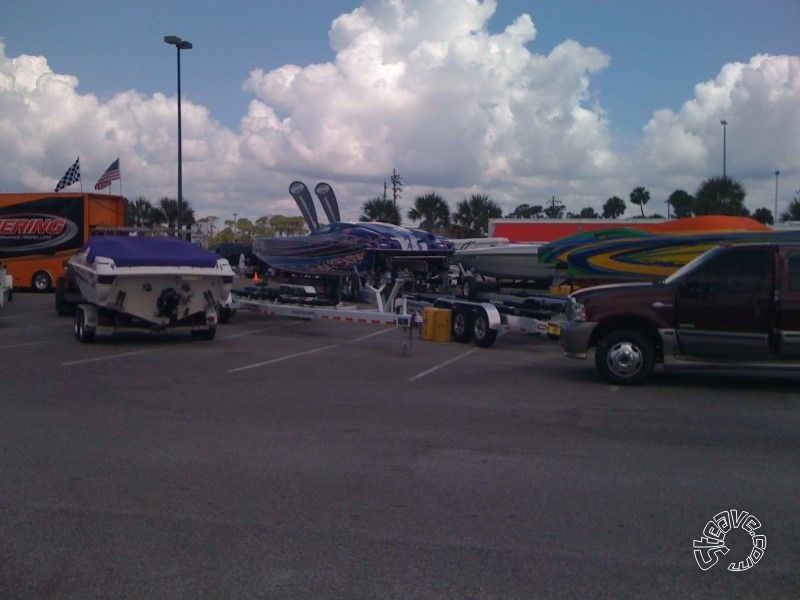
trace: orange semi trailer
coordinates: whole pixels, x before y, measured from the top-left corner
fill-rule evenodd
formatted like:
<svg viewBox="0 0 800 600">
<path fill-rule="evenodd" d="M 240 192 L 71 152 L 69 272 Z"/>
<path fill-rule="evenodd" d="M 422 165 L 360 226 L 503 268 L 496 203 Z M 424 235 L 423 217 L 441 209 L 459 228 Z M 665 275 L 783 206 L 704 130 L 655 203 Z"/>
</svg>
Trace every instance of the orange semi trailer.
<svg viewBox="0 0 800 600">
<path fill-rule="evenodd" d="M 12 277 L 15 288 L 32 288 L 37 291 L 50 291 L 57 277 L 62 274 L 65 261 L 73 254 L 79 251 L 94 227 L 123 227 L 126 221 L 126 200 L 122 196 L 88 193 L 1 193 L 0 198 L 0 261 Z"/>
</svg>

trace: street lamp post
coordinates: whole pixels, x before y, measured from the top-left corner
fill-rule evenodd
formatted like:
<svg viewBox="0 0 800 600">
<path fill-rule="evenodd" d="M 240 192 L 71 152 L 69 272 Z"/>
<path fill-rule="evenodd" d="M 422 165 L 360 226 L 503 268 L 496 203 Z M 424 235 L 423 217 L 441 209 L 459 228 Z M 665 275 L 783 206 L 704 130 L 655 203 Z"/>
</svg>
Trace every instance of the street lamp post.
<svg viewBox="0 0 800 600">
<path fill-rule="evenodd" d="M 178 186 L 177 209 L 176 226 L 180 235 L 181 222 L 182 200 L 182 141 L 181 118 L 181 87 L 180 50 L 187 50 L 192 48 L 191 42 L 182 39 L 176 36 L 164 36 L 164 42 L 168 44 L 176 46 L 177 54 L 177 103 L 178 125 Z"/>
<path fill-rule="evenodd" d="M 727 177 L 726 176 L 726 131 L 727 121 L 723 119 L 719 122 L 723 127 L 723 178 Z"/>
<path fill-rule="evenodd" d="M 775 172 L 775 212 L 774 223 L 777 224 L 778 222 L 778 180 L 780 172 L 781 171 L 777 170 Z"/>
</svg>

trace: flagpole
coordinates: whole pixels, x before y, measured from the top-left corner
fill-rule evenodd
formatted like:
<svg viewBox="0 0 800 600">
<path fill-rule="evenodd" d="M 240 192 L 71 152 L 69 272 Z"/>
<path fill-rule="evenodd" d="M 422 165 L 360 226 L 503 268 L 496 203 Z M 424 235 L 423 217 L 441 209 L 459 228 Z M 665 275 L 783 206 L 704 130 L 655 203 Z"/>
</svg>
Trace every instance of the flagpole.
<svg viewBox="0 0 800 600">
<path fill-rule="evenodd" d="M 83 194 L 82 181 L 82 177 L 79 178 L 79 179 L 81 194 Z M 79 155 L 78 157 L 76 162 L 80 161 L 79 160 Z"/>
</svg>

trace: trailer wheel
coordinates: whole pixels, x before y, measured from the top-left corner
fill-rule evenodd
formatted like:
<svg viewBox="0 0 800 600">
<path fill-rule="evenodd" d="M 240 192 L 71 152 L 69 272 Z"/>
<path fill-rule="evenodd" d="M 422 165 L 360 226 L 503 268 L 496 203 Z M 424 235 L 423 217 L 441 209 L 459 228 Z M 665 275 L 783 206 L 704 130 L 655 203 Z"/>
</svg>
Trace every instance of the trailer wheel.
<svg viewBox="0 0 800 600">
<path fill-rule="evenodd" d="M 75 310 L 75 305 L 69 302 L 66 298 L 66 292 L 67 282 L 66 278 L 62 276 L 57 279 L 55 293 L 55 307 L 57 315 L 62 316 L 67 316 L 73 314 Z"/>
<path fill-rule="evenodd" d="M 31 285 L 36 292 L 46 292 L 51 290 L 52 286 L 52 278 L 48 272 L 41 270 L 34 273 L 31 280 Z"/>
<path fill-rule="evenodd" d="M 74 332 L 76 339 L 82 343 L 89 343 L 94 341 L 95 337 L 95 328 L 87 326 L 85 320 L 85 314 L 82 309 L 78 309 L 75 311 L 74 326 Z"/>
<path fill-rule="evenodd" d="M 618 330 L 610 333 L 600 340 L 597 346 L 595 356 L 595 366 L 607 382 L 623 385 L 635 385 L 640 384 L 650 377 L 655 367 L 655 351 L 651 342 L 642 334 L 633 330 Z"/>
<path fill-rule="evenodd" d="M 475 277 L 471 275 L 464 277 L 462 285 L 462 294 L 468 299 L 475 299 L 477 295 L 478 288 L 477 281 Z"/>
<path fill-rule="evenodd" d="M 225 324 L 229 323 L 230 319 L 236 314 L 236 309 L 225 306 L 219 308 L 218 313 L 219 321 L 221 324 Z"/>
<path fill-rule="evenodd" d="M 496 340 L 498 331 L 491 328 L 489 318 L 485 310 L 481 308 L 478 311 L 475 317 L 473 331 L 475 341 L 478 346 L 483 348 L 487 348 L 492 346 Z"/>
<path fill-rule="evenodd" d="M 467 310 L 457 308 L 452 310 L 452 334 L 455 340 L 461 343 L 467 343 L 471 341 L 473 334 L 473 329 L 474 325 L 471 313 Z"/>
</svg>

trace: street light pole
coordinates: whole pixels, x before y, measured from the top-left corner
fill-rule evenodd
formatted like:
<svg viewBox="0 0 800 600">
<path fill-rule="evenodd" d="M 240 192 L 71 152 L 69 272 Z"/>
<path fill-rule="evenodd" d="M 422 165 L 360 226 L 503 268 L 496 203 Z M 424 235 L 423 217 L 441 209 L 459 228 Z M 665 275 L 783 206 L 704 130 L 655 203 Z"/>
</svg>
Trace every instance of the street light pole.
<svg viewBox="0 0 800 600">
<path fill-rule="evenodd" d="M 727 177 L 726 176 L 726 131 L 727 121 L 723 119 L 719 122 L 723 127 L 723 178 Z"/>
<path fill-rule="evenodd" d="M 181 117 L 181 85 L 180 50 L 187 50 L 192 48 L 191 42 L 182 39 L 176 36 L 164 36 L 164 42 L 168 44 L 176 46 L 177 56 L 177 103 L 178 125 L 178 189 L 177 206 L 176 227 L 180 237 L 182 203 L 182 140 Z"/>
<path fill-rule="evenodd" d="M 775 212 L 774 223 L 777 224 L 778 222 L 778 180 L 780 172 L 781 171 L 777 170 L 775 172 Z"/>
</svg>

